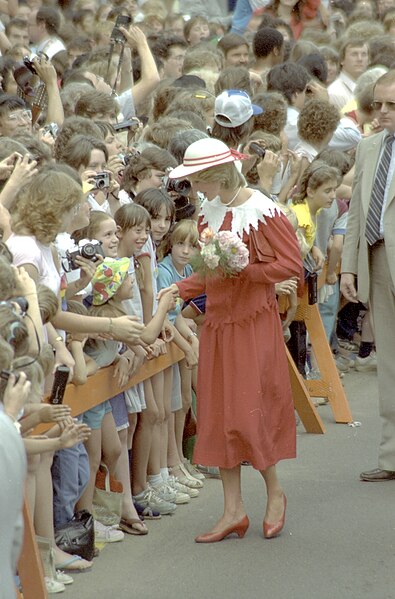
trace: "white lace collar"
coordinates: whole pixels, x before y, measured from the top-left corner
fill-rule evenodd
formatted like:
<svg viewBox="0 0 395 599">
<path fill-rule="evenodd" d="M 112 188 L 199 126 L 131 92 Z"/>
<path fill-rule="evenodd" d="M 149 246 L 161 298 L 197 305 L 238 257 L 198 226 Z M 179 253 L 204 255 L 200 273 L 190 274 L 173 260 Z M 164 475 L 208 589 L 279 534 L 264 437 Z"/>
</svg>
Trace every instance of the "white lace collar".
<svg viewBox="0 0 395 599">
<path fill-rule="evenodd" d="M 227 207 L 223 204 L 218 196 L 211 201 L 205 200 L 201 206 L 202 225 L 205 225 L 217 233 L 221 227 L 226 215 L 227 211 L 232 211 L 232 218 L 231 231 L 242 237 L 244 232 L 249 235 L 250 227 L 257 229 L 259 221 L 266 225 L 266 217 L 271 218 L 282 212 L 280 207 L 269 198 L 260 192 L 255 190 L 248 200 L 244 204 L 234 207 Z"/>
</svg>

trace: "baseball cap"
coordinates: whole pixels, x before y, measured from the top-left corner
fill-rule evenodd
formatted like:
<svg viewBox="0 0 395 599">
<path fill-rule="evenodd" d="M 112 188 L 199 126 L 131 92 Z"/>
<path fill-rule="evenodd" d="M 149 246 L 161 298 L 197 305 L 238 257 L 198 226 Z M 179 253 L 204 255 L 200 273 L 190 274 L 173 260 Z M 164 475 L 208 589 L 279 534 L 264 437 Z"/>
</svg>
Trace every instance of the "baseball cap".
<svg viewBox="0 0 395 599">
<path fill-rule="evenodd" d="M 216 98 L 214 110 L 214 120 L 220 125 L 229 128 L 235 128 L 245 123 L 254 115 L 258 115 L 264 112 L 262 108 L 252 103 L 250 98 L 246 91 L 231 89 L 223 92 Z"/>
</svg>

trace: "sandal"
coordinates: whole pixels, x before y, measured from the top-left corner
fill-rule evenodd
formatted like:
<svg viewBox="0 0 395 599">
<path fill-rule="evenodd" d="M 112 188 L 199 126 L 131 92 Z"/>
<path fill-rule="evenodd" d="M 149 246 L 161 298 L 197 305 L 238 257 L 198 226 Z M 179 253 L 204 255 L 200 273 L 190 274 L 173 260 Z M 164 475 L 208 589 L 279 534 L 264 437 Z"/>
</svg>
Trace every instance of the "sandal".
<svg viewBox="0 0 395 599">
<path fill-rule="evenodd" d="M 147 519 L 148 520 L 157 520 L 161 519 L 161 515 L 157 510 L 153 509 L 148 506 L 144 507 L 140 504 L 139 503 L 134 501 L 134 506 L 141 520 Z"/>
<path fill-rule="evenodd" d="M 67 573 L 71 572 L 76 573 L 81 573 L 90 571 L 92 567 L 92 563 L 82 559 L 79 555 L 69 556 L 71 558 L 55 565 L 56 570 L 62 570 Z M 78 567 L 78 563 L 84 562 L 90 565 L 84 568 L 85 567 Z"/>
<path fill-rule="evenodd" d="M 133 535 L 144 535 L 148 534 L 148 530 L 143 522 L 138 518 L 131 518 L 129 519 L 121 518 L 119 525 L 119 528 L 125 533 Z M 139 528 L 135 525 L 145 527 L 143 528 Z"/>
</svg>

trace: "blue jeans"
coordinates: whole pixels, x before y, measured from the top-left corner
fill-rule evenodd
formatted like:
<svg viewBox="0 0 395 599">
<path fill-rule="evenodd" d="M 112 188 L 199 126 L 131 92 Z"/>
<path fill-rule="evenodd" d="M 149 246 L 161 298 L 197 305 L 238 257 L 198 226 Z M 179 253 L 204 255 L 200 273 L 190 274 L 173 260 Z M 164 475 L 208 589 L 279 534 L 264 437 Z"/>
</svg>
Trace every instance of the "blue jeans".
<svg viewBox="0 0 395 599">
<path fill-rule="evenodd" d="M 253 14 L 253 11 L 249 2 L 249 0 L 237 0 L 235 10 L 233 15 L 232 22 L 231 33 L 236 33 L 240 35 L 243 35 Z"/>
<path fill-rule="evenodd" d="M 55 529 L 71 521 L 74 514 L 75 504 L 81 496 L 85 488 L 89 481 L 90 473 L 88 456 L 84 445 L 80 443 L 71 448 L 64 449 L 56 452 L 54 456 L 52 468 L 53 492 L 53 503 L 54 525 Z"/>
<path fill-rule="evenodd" d="M 338 310 L 339 306 L 340 297 L 339 290 L 339 283 L 337 282 L 333 287 L 334 293 L 329 297 L 325 303 L 318 303 L 319 310 L 325 331 L 328 342 L 331 345 L 332 335 L 334 333 Z"/>
</svg>

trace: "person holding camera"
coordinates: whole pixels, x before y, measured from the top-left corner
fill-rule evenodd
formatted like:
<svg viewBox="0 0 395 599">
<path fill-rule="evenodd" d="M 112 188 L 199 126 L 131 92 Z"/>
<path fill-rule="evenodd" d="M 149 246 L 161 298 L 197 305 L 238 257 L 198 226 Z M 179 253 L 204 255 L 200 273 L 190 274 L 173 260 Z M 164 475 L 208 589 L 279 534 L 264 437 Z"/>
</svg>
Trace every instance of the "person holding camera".
<svg viewBox="0 0 395 599">
<path fill-rule="evenodd" d="M 40 172 L 26 185 L 17 194 L 15 206 L 11 209 L 11 226 L 13 233 L 6 242 L 12 252 L 15 265 L 24 267 L 33 280 L 48 285 L 60 298 L 61 278 L 57 254 L 53 243 L 58 233 L 67 230 L 76 214 L 80 211 L 84 201 L 84 196 L 80 185 L 68 175 L 63 172 L 49 170 Z M 125 316 L 112 319 L 96 317 L 89 318 L 59 310 L 52 324 L 47 325 L 48 338 L 56 353 L 56 363 L 69 366 L 72 374 L 74 362 L 66 348 L 62 337 L 57 333 L 56 329 L 66 330 L 72 332 L 103 333 L 113 338 L 133 343 L 145 328 L 135 317 Z"/>
<path fill-rule="evenodd" d="M 111 175 L 111 171 L 107 169 L 107 164 L 109 157 L 106 145 L 103 141 L 91 136 L 79 135 L 75 135 L 70 140 L 59 156 L 59 160 L 64 162 L 78 171 L 81 176 L 85 189 L 90 191 L 88 201 L 92 209 L 106 212 L 110 214 L 109 195 L 119 189 L 119 185 Z"/>
</svg>

